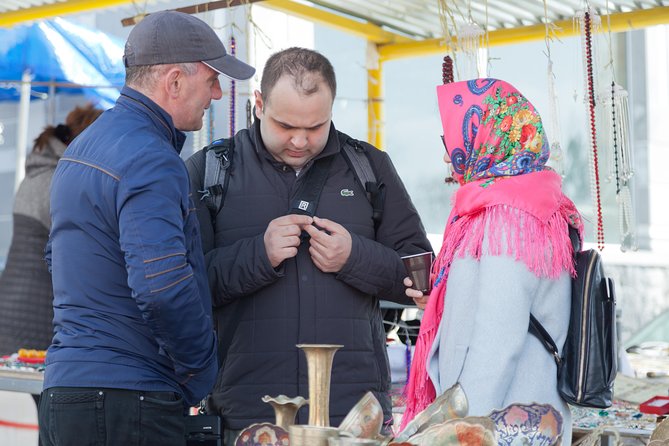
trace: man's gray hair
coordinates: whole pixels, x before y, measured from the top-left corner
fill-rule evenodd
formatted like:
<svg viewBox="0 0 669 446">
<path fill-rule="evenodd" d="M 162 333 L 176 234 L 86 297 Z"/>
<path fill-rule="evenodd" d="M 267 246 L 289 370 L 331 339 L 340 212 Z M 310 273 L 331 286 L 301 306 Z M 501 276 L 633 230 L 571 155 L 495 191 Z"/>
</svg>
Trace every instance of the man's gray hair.
<svg viewBox="0 0 669 446">
<path fill-rule="evenodd" d="M 147 65 L 126 67 L 126 83 L 128 86 L 138 88 L 142 90 L 152 90 L 155 86 L 158 79 L 170 69 L 176 66 L 188 76 L 191 76 L 197 73 L 199 62 L 190 62 L 188 63 L 169 64 Z"/>
</svg>

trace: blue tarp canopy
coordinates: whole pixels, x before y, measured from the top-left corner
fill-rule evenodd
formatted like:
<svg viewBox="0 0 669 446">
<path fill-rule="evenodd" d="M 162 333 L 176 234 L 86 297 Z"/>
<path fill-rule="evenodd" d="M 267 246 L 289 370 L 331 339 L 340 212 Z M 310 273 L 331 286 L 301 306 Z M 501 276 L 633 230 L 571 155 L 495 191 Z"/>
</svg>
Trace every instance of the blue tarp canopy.
<svg viewBox="0 0 669 446">
<path fill-rule="evenodd" d="M 125 72 L 122 60 L 123 44 L 121 40 L 56 17 L 56 19 L 36 22 L 30 25 L 22 25 L 7 29 L 0 28 L 0 101 L 5 100 L 19 101 L 20 95 L 20 82 L 26 69 L 30 72 L 32 79 L 31 90 L 48 94 L 50 86 L 55 87 L 57 93 L 72 94 L 83 94 L 102 108 L 109 108 L 115 101 L 124 82 Z"/>
</svg>

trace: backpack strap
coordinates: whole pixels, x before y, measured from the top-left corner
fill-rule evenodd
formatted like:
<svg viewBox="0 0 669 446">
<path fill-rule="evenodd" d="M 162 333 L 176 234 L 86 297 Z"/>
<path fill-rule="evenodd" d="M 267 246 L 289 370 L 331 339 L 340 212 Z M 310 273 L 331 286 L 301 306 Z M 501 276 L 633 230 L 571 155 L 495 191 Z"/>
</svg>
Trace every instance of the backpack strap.
<svg viewBox="0 0 669 446">
<path fill-rule="evenodd" d="M 306 173 L 300 184 L 291 199 L 289 213 L 296 214 L 308 215 L 312 217 L 315 215 L 319 200 L 333 160 L 335 155 L 330 155 L 316 160 Z"/>
<path fill-rule="evenodd" d="M 560 356 L 558 348 L 553 339 L 540 322 L 530 313 L 530 320 L 528 332 L 538 338 L 544 346 L 553 356 L 559 369 L 561 365 L 562 359 Z M 569 225 L 569 236 L 573 249 L 573 255 L 575 260 L 577 254 L 581 249 L 581 240 L 577 229 Z"/>
<path fill-rule="evenodd" d="M 232 168 L 232 164 L 234 151 L 234 140 L 231 138 L 223 138 L 214 141 L 203 149 L 205 154 L 205 163 L 203 189 L 199 191 L 202 195 L 201 199 L 205 204 L 209 210 L 214 219 L 222 208 L 229 181 L 229 172 Z"/>
<path fill-rule="evenodd" d="M 559 370 L 561 365 L 562 359 L 560 356 L 557 346 L 553 339 L 538 320 L 531 314 L 530 315 L 529 332 L 540 340 L 548 352 L 552 354 Z"/>
<path fill-rule="evenodd" d="M 343 155 L 349 166 L 355 173 L 356 179 L 366 192 L 367 197 L 373 208 L 373 218 L 375 230 L 382 220 L 385 198 L 385 189 L 384 184 L 378 182 L 374 171 L 373 166 L 366 149 L 359 141 L 339 132 L 339 140 Z"/>
</svg>

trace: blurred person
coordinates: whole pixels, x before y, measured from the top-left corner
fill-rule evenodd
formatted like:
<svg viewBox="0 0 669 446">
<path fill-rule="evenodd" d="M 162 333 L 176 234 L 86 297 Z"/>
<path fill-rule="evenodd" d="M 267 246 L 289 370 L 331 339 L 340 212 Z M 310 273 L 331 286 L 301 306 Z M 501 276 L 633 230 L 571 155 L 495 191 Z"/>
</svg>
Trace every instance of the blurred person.
<svg viewBox="0 0 669 446">
<path fill-rule="evenodd" d="M 190 196 L 188 173 L 179 155 L 186 137 L 183 132 L 198 130 L 203 126 L 203 116 L 213 100 L 221 99 L 220 73 L 239 80 L 251 77 L 256 70 L 227 54 L 222 42 L 206 23 L 188 14 L 168 11 L 149 14 L 130 32 L 125 48 L 126 83 L 114 107 L 101 115 L 67 150 L 54 172 L 51 194 L 51 232 L 45 257 L 52 273 L 54 292 L 54 339 L 47 352 L 44 385 L 39 412 L 40 438 L 45 445 L 106 444 L 185 445 L 186 408 L 199 402 L 213 386 L 218 368 L 209 292 L 194 204 Z"/>
<path fill-rule="evenodd" d="M 549 146 L 538 111 L 519 91 L 505 81 L 493 79 L 476 79 L 437 86 L 438 103 L 443 127 L 444 161 L 450 166 L 452 177 L 460 186 L 453 199 L 453 208 L 448 218 L 441 251 L 433 267 L 434 285 L 429 297 L 410 288 L 405 291 L 420 307 L 425 308 L 407 388 L 407 407 L 402 423 L 403 427 L 438 396 L 457 383 L 461 384 L 469 403 L 469 416 L 485 416 L 512 403 L 548 403 L 561 412 L 564 420 L 562 444 L 571 444 L 571 420 L 569 408 L 558 393 L 556 362 L 539 340 L 528 332 L 530 312 L 540 321 L 561 349 L 568 331 L 571 300 L 571 276 L 575 274 L 569 226 L 576 228 L 582 237 L 582 220 L 572 201 L 562 193 L 560 176 L 545 165 L 549 158 Z M 412 282 L 406 277 L 404 284 L 410 287 Z"/>
<path fill-rule="evenodd" d="M 47 126 L 35 140 L 33 148 L 25 162 L 25 176 L 16 193 L 13 210 L 13 235 L 5 267 L 0 278 L 0 312 L 3 316 L 0 326 L 0 355 L 9 355 L 22 349 L 46 350 L 51 343 L 53 332 L 53 293 L 51 277 L 43 258 L 51 224 L 49 214 L 49 195 L 51 180 L 58 161 L 69 144 L 103 112 L 89 104 L 75 107 L 67 116 L 64 123 L 54 126 Z"/>
<path fill-rule="evenodd" d="M 197 199 L 212 295 L 219 324 L 218 332 L 224 355 L 217 383 L 208 401 L 210 410 L 222 416 L 225 428 L 225 445 L 232 445 L 239 431 L 256 422 L 274 421 L 274 411 L 260 399 L 265 395 L 308 396 L 306 357 L 295 344 L 340 344 L 344 346 L 335 355 L 331 378 L 330 424 L 336 426 L 366 392 L 371 391 L 382 404 L 386 422 L 391 419 L 390 374 L 379 298 L 410 304 L 401 281 L 407 273 L 399 256 L 432 251 L 419 217 L 388 155 L 365 142 L 355 141 L 375 169 L 376 180 L 385 195 L 382 218 L 375 224 L 373 207 L 343 152 L 352 139 L 336 130 L 331 118 L 336 89 L 335 71 L 328 59 L 316 51 L 293 47 L 273 54 L 264 66 L 260 91 L 255 91 L 255 123 L 236 134 L 223 206 L 213 214 Z M 300 198 L 294 195 L 303 183 L 310 184 L 310 170 L 327 159 L 331 159 L 314 216 L 288 212 Z M 205 155 L 202 150 L 187 160 L 193 190 L 202 191 L 205 172 Z M 297 416 L 297 424 L 307 424 L 306 409 Z"/>
</svg>

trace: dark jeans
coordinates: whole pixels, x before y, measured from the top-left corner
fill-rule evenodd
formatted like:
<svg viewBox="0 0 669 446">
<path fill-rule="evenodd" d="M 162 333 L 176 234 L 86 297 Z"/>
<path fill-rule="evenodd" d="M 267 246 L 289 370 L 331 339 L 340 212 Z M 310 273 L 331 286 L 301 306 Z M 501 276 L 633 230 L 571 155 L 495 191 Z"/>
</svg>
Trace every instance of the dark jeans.
<svg viewBox="0 0 669 446">
<path fill-rule="evenodd" d="M 42 394 L 39 409 L 39 426 L 41 443 L 46 446 L 151 446 L 185 446 L 185 420 L 186 408 L 181 396 L 173 392 L 146 392 L 116 389 L 56 387 L 45 390 Z"/>
</svg>

